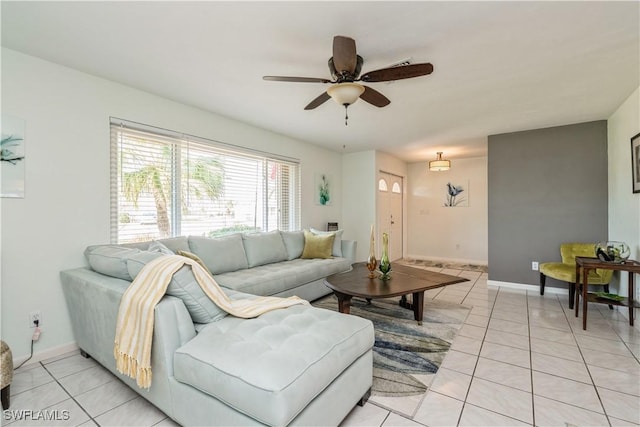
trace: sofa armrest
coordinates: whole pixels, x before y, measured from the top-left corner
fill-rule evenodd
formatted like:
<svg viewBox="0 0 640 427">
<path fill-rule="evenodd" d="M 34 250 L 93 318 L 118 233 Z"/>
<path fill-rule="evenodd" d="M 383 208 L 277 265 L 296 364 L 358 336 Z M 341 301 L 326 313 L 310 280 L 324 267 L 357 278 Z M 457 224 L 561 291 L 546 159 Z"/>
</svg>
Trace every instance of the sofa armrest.
<svg viewBox="0 0 640 427">
<path fill-rule="evenodd" d="M 344 238 L 341 242 L 341 246 L 343 257 L 348 259 L 350 264 L 354 264 L 356 261 L 356 257 L 357 241 L 353 240 L 344 240 Z"/>
<path fill-rule="evenodd" d="M 113 347 L 118 311 L 121 298 L 130 282 L 100 274 L 87 268 L 61 271 L 61 280 L 77 345 L 104 366 L 115 372 L 115 360 L 113 356 Z M 196 335 L 194 324 L 181 299 L 165 295 L 155 308 L 154 319 L 154 333 L 152 351 L 152 364 L 160 364 L 159 368 L 171 376 L 173 369 L 173 352 Z"/>
<path fill-rule="evenodd" d="M 86 268 L 61 271 L 61 281 L 70 316 L 75 339 L 79 347 L 119 378 L 136 392 L 140 392 L 135 380 L 119 373 L 116 369 L 113 350 L 118 310 L 122 295 L 131 282 L 106 276 Z M 171 408 L 172 404 L 170 382 L 173 375 L 173 361 L 175 350 L 191 339 L 196 335 L 194 324 L 181 299 L 165 295 L 155 307 L 153 343 L 151 353 L 151 359 L 153 379 L 150 389 L 144 391 L 144 397 L 159 408 Z"/>
<path fill-rule="evenodd" d="M 171 377 L 173 374 L 173 359 L 175 351 L 180 347 L 185 344 L 196 336 L 195 328 L 192 320 L 183 302 L 178 298 L 167 295 L 166 294 L 156 306 L 154 312 L 154 329 L 153 346 L 156 351 L 160 350 L 157 354 L 156 362 L 164 364 L 163 368 Z M 162 361 L 158 360 L 161 356 L 164 360 Z"/>
</svg>

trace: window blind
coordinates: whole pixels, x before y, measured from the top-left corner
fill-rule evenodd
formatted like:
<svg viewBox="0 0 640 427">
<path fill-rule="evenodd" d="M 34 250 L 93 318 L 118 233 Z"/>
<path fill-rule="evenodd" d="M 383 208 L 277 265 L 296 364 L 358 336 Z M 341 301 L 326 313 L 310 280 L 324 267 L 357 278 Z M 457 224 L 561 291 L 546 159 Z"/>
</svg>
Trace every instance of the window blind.
<svg viewBox="0 0 640 427">
<path fill-rule="evenodd" d="M 300 166 L 298 161 L 175 132 L 112 118 L 111 123 L 111 217 L 112 243 L 123 243 L 186 235 L 216 236 L 241 231 L 295 230 L 300 228 Z"/>
</svg>

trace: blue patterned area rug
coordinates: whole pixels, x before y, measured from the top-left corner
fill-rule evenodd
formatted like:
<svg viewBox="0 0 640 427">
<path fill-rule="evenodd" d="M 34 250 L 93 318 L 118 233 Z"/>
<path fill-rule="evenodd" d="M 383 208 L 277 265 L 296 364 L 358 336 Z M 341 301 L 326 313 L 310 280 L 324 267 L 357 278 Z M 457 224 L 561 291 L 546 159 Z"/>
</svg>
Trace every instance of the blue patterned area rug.
<svg viewBox="0 0 640 427">
<path fill-rule="evenodd" d="M 405 258 L 397 262 L 406 265 L 416 267 L 429 267 L 442 268 L 475 271 L 483 273 L 488 273 L 488 267 L 489 266 L 485 265 L 462 263 L 449 262 L 432 260 L 426 260 L 407 258 Z"/>
<path fill-rule="evenodd" d="M 451 344 L 469 313 L 470 307 L 444 301 L 425 300 L 423 324 L 419 326 L 413 318 L 413 312 L 398 305 L 399 298 L 373 299 L 369 305 L 364 299 L 352 298 L 351 314 L 371 320 L 375 328 L 374 361 L 374 372 L 372 396 L 390 397 L 394 398 L 421 395 L 427 391 L 430 380 L 437 371 Z M 337 311 L 337 298 L 331 295 L 314 302 L 315 306 Z"/>
</svg>

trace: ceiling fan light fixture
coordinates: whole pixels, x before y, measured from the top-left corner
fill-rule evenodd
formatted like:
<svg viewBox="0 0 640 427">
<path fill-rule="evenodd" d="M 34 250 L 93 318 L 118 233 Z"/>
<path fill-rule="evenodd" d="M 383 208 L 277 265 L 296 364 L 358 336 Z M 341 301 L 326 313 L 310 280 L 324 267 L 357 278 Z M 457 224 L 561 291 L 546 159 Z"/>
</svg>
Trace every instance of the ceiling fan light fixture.
<svg viewBox="0 0 640 427">
<path fill-rule="evenodd" d="M 437 159 L 429 162 L 429 170 L 432 171 L 445 171 L 450 169 L 450 160 L 448 160 L 442 159 L 442 156 L 443 152 L 437 152 Z"/>
<path fill-rule="evenodd" d="M 336 103 L 347 106 L 355 103 L 365 90 L 364 86 L 360 85 L 361 84 L 346 82 L 348 83 L 342 83 L 336 84 L 328 88 L 327 92 Z"/>
</svg>

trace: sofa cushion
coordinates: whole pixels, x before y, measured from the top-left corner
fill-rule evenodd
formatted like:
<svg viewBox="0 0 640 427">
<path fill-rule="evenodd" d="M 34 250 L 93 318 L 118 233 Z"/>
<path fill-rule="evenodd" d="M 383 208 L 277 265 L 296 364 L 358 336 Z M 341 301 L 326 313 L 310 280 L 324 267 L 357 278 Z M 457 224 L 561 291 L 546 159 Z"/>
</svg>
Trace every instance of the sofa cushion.
<svg viewBox="0 0 640 427">
<path fill-rule="evenodd" d="M 178 250 L 189 251 L 190 249 L 187 236 L 181 236 L 179 237 L 175 237 L 162 239 L 158 239 L 157 242 L 162 243 L 163 245 L 174 253 L 178 253 Z"/>
<path fill-rule="evenodd" d="M 242 234 L 243 244 L 249 268 L 271 263 L 282 261 L 286 261 L 288 257 L 287 251 L 281 235 L 279 231 L 274 231 L 270 232 L 265 232 Z"/>
<path fill-rule="evenodd" d="M 304 237 L 305 243 L 301 258 L 305 259 L 320 258 L 332 258 L 332 248 L 335 237 L 335 234 L 316 235 L 307 230 L 304 230 Z"/>
<path fill-rule="evenodd" d="M 166 292 L 167 294 L 181 299 L 185 305 L 192 319 L 196 323 L 208 323 L 217 321 L 225 317 L 228 313 L 218 307 L 203 291 L 194 276 L 190 266 L 185 265 L 173 275 Z"/>
<path fill-rule="evenodd" d="M 170 249 L 162 243 L 158 241 L 151 241 L 146 251 L 159 253 L 167 255 L 174 255 L 175 253 Z"/>
<path fill-rule="evenodd" d="M 343 257 L 342 249 L 342 245 L 341 243 L 344 230 L 342 229 L 334 231 L 323 231 L 312 228 L 309 228 L 311 232 L 316 235 L 325 235 L 334 234 L 335 237 L 332 248 L 332 255 L 334 256 Z"/>
<path fill-rule="evenodd" d="M 208 323 L 217 321 L 227 316 L 226 312 L 218 307 L 204 292 L 196 280 L 191 268 L 191 266 L 185 265 L 174 274 L 166 290 L 166 294 L 179 298 L 182 300 L 194 323 Z M 132 256 L 128 260 L 128 270 L 131 277 L 135 278 L 146 264 L 154 259 L 166 255 L 159 252 L 154 252 L 144 251 Z M 228 293 L 226 289 L 224 293 Z"/>
<path fill-rule="evenodd" d="M 92 269 L 97 272 L 105 275 L 131 281 L 132 277 L 128 274 L 127 259 L 136 254 L 140 253 L 140 249 L 123 247 L 115 245 L 97 245 L 87 247 L 85 251 L 85 255 Z"/>
<path fill-rule="evenodd" d="M 234 290 L 251 294 L 266 296 L 278 294 L 308 283 L 325 278 L 329 275 L 349 270 L 351 266 L 348 260 L 344 258 L 320 259 L 304 259 L 298 258 L 293 260 L 264 265 L 250 269 L 236 271 L 214 276 L 216 280 L 221 286 Z"/>
<path fill-rule="evenodd" d="M 127 267 L 128 273 L 133 281 L 145 265 L 151 261 L 157 258 L 166 255 L 160 252 L 142 251 L 138 253 L 133 255 L 127 259 Z"/>
<path fill-rule="evenodd" d="M 299 231 L 281 231 L 281 235 L 285 245 L 287 252 L 288 256 L 288 260 L 292 260 L 301 257 L 304 247 L 304 234 L 301 230 Z"/>
<path fill-rule="evenodd" d="M 348 316 L 332 311 L 306 306 L 294 306 L 289 308 L 271 311 L 253 319 L 241 319 L 229 316 L 200 330 L 199 334 L 175 352 L 174 363 L 174 374 L 176 379 L 208 394 L 262 423 L 269 425 L 287 425 L 334 380 L 349 366 L 372 347 L 374 340 L 373 326 L 370 321 L 354 316 Z"/>
<path fill-rule="evenodd" d="M 204 269 L 208 272 L 211 273 L 206 265 L 202 260 L 202 259 L 195 254 L 191 252 L 182 250 L 178 250 L 176 254 L 190 259 L 197 262 Z"/>
<path fill-rule="evenodd" d="M 191 251 L 201 258 L 212 274 L 221 274 L 227 272 L 248 268 L 246 255 L 240 234 L 233 234 L 233 235 L 216 238 L 211 238 L 195 236 L 189 236 L 188 240 Z"/>
</svg>

